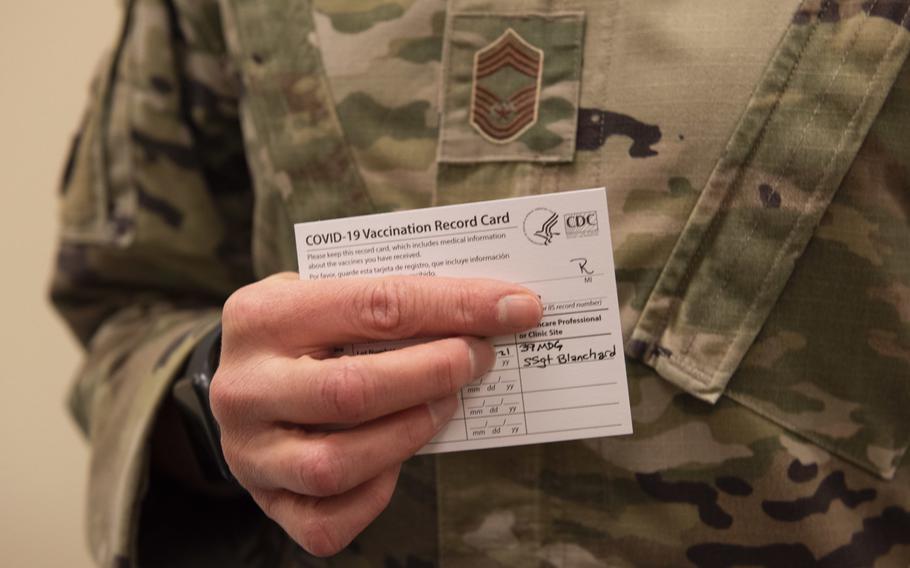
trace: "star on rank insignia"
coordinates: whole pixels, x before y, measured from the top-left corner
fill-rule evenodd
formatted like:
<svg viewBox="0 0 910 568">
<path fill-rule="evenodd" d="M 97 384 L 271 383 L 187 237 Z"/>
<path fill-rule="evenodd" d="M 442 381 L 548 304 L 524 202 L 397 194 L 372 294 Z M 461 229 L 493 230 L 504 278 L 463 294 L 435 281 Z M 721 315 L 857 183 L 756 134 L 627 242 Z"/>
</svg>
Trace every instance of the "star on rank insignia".
<svg viewBox="0 0 910 568">
<path fill-rule="evenodd" d="M 498 144 L 506 144 L 518 138 L 537 122 L 544 60 L 544 52 L 526 41 L 510 27 L 497 39 L 474 54 L 473 83 L 471 97 L 470 124 L 488 141 Z"/>
</svg>

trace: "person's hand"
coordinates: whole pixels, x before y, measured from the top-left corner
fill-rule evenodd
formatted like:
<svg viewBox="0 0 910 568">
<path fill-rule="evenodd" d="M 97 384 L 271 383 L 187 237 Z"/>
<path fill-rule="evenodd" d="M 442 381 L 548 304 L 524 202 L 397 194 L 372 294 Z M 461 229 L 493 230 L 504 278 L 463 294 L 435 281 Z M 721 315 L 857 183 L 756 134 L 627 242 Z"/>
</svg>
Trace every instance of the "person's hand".
<svg viewBox="0 0 910 568">
<path fill-rule="evenodd" d="M 393 492 L 401 464 L 429 441 L 456 411 L 458 389 L 490 370 L 496 357 L 489 342 L 480 339 L 534 328 L 542 315 L 537 296 L 521 286 L 490 280 L 411 277 L 302 281 L 293 273 L 284 273 L 243 288 L 232 295 L 224 306 L 222 356 L 210 390 L 212 410 L 221 428 L 223 451 L 232 472 L 268 516 L 280 524 L 296 542 L 316 556 L 338 553 L 385 508 Z M 331 358 L 334 346 L 383 340 L 442 337 L 441 339 L 379 354 Z"/>
</svg>

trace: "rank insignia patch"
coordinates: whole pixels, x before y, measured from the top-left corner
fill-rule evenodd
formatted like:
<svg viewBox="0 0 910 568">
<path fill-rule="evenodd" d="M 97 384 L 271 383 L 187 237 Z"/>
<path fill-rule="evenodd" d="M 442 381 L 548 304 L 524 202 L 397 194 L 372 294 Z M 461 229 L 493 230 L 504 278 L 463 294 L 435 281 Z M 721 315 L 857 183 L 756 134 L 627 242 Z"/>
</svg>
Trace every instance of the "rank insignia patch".
<svg viewBox="0 0 910 568">
<path fill-rule="evenodd" d="M 537 122 L 538 117 L 544 58 L 544 51 L 530 44 L 510 27 L 492 43 L 476 52 L 474 60 L 470 123 L 485 139 L 498 144 L 507 144 L 520 136 Z"/>
<path fill-rule="evenodd" d="M 469 12 L 455 14 L 448 20 L 442 62 L 443 82 L 440 100 L 440 124 L 436 157 L 440 163 L 469 163 L 519 161 L 542 162 L 568 162 L 574 160 L 581 75 L 585 15 L 580 12 L 534 13 L 493 13 Z"/>
</svg>

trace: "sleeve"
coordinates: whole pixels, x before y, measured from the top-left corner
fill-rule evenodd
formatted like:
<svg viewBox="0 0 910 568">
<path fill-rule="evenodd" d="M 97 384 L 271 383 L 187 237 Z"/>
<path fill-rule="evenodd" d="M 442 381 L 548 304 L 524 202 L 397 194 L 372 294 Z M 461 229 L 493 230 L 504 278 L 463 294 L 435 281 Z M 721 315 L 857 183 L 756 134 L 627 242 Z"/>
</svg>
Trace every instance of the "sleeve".
<svg viewBox="0 0 910 568">
<path fill-rule="evenodd" d="M 85 358 L 70 394 L 71 411 L 91 445 L 88 527 L 91 552 L 100 565 L 126 565 L 137 529 L 139 501 L 147 478 L 150 432 L 164 396 L 190 350 L 219 320 L 221 304 L 234 289 L 253 280 L 250 258 L 252 191 L 238 118 L 237 93 L 223 43 L 218 9 L 215 0 L 126 0 L 122 30 L 113 50 L 103 61 L 92 85 L 90 100 L 62 179 L 60 244 L 51 286 L 51 301 L 85 348 Z"/>
</svg>

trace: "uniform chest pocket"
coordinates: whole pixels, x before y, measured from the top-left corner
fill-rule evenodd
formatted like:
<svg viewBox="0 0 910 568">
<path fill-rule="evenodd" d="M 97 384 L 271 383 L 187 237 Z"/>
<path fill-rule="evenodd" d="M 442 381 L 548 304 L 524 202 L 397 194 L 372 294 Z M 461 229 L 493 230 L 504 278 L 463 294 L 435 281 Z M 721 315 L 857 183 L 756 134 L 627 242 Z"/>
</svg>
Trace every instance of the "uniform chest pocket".
<svg viewBox="0 0 910 568">
<path fill-rule="evenodd" d="M 574 158 L 584 32 L 584 14 L 579 12 L 495 14 L 470 12 L 451 15 L 448 20 L 443 59 L 444 74 L 441 96 L 441 119 L 437 160 L 442 163 L 513 162 L 570 162 Z"/>
</svg>

